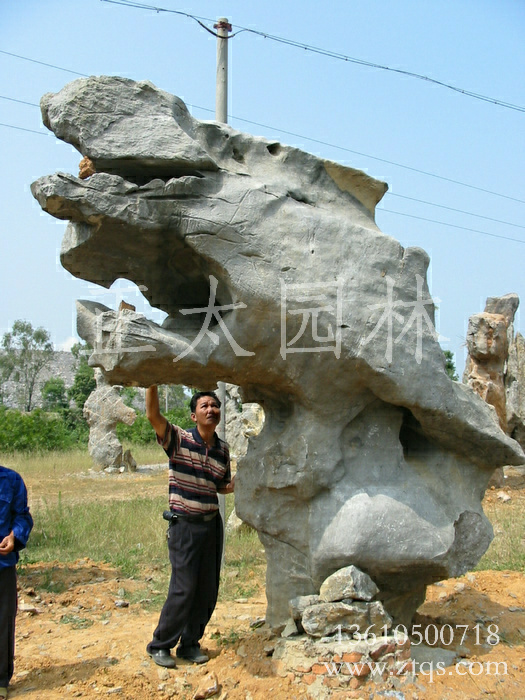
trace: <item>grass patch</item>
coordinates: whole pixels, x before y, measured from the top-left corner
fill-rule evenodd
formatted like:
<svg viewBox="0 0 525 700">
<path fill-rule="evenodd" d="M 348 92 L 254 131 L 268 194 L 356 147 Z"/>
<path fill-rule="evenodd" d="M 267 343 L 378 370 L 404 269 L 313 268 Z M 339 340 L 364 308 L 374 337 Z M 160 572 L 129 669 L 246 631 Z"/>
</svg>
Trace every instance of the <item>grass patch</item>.
<svg viewBox="0 0 525 700">
<path fill-rule="evenodd" d="M 242 633 L 232 627 L 224 634 L 218 631 L 211 634 L 211 638 L 216 640 L 219 646 L 231 646 L 237 644 L 242 638 Z"/>
<path fill-rule="evenodd" d="M 517 491 L 511 491 L 511 501 L 504 503 L 493 501 L 484 504 L 484 510 L 494 529 L 494 538 L 489 548 L 478 564 L 476 570 L 502 570 L 525 571 L 525 492 Z"/>
<path fill-rule="evenodd" d="M 132 598 L 132 602 L 142 601 L 145 608 L 158 608 L 164 601 L 170 574 L 166 536 L 167 526 L 161 515 L 167 504 L 167 474 L 162 471 L 145 475 L 107 475 L 85 478 L 91 463 L 84 453 L 77 454 L 47 453 L 30 460 L 23 454 L 8 462 L 23 474 L 29 489 L 34 526 L 27 549 L 21 552 L 20 571 L 23 575 L 24 564 L 74 561 L 86 558 L 111 565 L 124 577 L 146 578 L 147 585 Z M 227 601 L 250 596 L 262 588 L 265 572 L 265 560 L 261 545 L 254 530 L 227 535 L 220 598 Z M 63 582 L 58 582 L 50 568 L 40 587 L 58 594 L 68 587 Z M 141 457 L 158 457 L 159 449 L 141 448 Z M 226 512 L 227 518 L 235 506 L 233 495 L 226 498 Z M 154 580 L 148 580 L 154 572 Z"/>
<path fill-rule="evenodd" d="M 93 625 L 95 621 L 72 614 L 64 614 L 60 619 L 60 624 L 69 624 L 74 629 L 85 629 Z"/>
<path fill-rule="evenodd" d="M 266 565 L 264 551 L 256 532 L 252 529 L 227 535 L 225 546 L 225 560 L 222 572 L 222 581 L 218 599 L 225 601 L 251 597 L 257 593 L 264 584 L 265 570 Z"/>
<path fill-rule="evenodd" d="M 19 472 L 25 480 L 33 476 L 42 475 L 47 478 L 59 478 L 74 471 L 78 472 L 85 471 L 92 467 L 92 460 L 87 449 L 74 449 L 66 451 L 28 452 L 0 452 L 0 464 Z"/>
<path fill-rule="evenodd" d="M 57 504 L 45 505 L 33 513 L 35 523 L 24 561 L 29 562 L 71 561 L 87 557 L 92 560 L 105 562 L 113 565 L 126 576 L 134 576 L 145 568 L 164 564 L 167 558 L 165 531 L 161 515 L 166 499 L 164 495 L 156 498 L 135 498 L 125 501 L 102 502 L 90 501 L 80 504 L 64 504 L 60 498 Z"/>
<path fill-rule="evenodd" d="M 143 578 L 145 587 L 137 594 L 147 607 L 160 607 L 166 593 L 170 571 L 166 539 L 166 525 L 161 515 L 167 504 L 167 473 L 163 470 L 137 474 L 92 474 L 93 464 L 87 450 L 72 450 L 68 452 L 21 453 L 0 453 L 0 463 L 19 471 L 28 487 L 31 508 L 35 524 L 27 550 L 21 552 L 20 572 L 23 576 L 25 563 L 50 562 L 69 562 L 86 558 L 112 565 L 123 576 Z M 508 503 L 501 503 L 494 494 L 485 500 L 484 509 L 494 528 L 495 536 L 489 549 L 477 566 L 477 570 L 525 570 L 525 491 L 514 490 Z M 226 536 L 225 555 L 219 599 L 225 601 L 250 597 L 264 589 L 265 555 L 255 530 L 243 530 Z M 162 451 L 156 444 L 131 448 L 138 464 L 158 464 L 166 461 Z M 52 570 L 42 586 L 56 593 L 65 590 L 64 583 L 55 581 Z M 234 508 L 234 496 L 226 497 L 226 519 Z"/>
<path fill-rule="evenodd" d="M 95 468 L 91 457 L 87 449 L 78 448 L 65 451 L 53 451 L 31 452 L 27 453 L 22 451 L 10 452 L 0 452 L 0 464 L 15 470 L 21 474 L 25 479 L 39 475 L 58 477 L 74 473 L 78 473 Z M 167 462 L 167 458 L 161 448 L 157 445 L 137 445 L 131 444 L 123 444 L 123 450 L 130 449 L 133 456 L 139 465 L 155 464 Z"/>
</svg>

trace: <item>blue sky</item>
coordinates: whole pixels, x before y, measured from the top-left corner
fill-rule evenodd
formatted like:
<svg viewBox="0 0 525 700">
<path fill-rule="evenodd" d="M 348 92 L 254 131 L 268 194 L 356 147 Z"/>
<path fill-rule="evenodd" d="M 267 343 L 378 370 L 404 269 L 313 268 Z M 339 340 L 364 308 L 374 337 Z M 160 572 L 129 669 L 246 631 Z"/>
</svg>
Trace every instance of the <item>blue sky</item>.
<svg viewBox="0 0 525 700">
<path fill-rule="evenodd" d="M 434 84 L 390 71 L 358 65 L 280 43 L 243 31 L 230 41 L 229 122 L 234 128 L 270 138 L 365 171 L 390 185 L 375 217 L 380 228 L 403 244 L 423 247 L 431 257 L 429 283 L 433 297 L 439 299 L 438 329 L 443 337 L 442 346 L 455 352 L 458 369 L 463 370 L 468 316 L 484 309 L 485 298 L 516 291 L 525 305 L 525 113 L 469 97 Z M 65 225 L 42 212 L 30 193 L 29 184 L 42 175 L 63 171 L 77 173 L 80 156 L 72 147 L 56 140 L 42 125 L 37 104 L 44 93 L 57 91 L 79 75 L 118 75 L 151 82 L 183 99 L 197 119 L 210 119 L 214 116 L 216 40 L 192 19 L 172 13 L 127 7 L 97 0 L 1 0 L 0 85 L 2 180 L 0 283 L 3 302 L 0 308 L 0 334 L 10 329 L 17 318 L 48 329 L 57 347 L 64 347 L 76 336 L 75 298 L 92 298 L 115 308 L 122 296 L 154 320 L 160 316 L 142 304 L 140 294 L 124 283 L 125 290 L 104 291 L 75 278 L 60 267 L 59 250 Z M 525 1 L 516 0 L 356 0 L 352 2 L 299 0 L 274 2 L 145 0 L 145 4 L 188 13 L 212 20 L 227 16 L 235 29 L 246 27 L 387 67 L 417 73 L 509 104 L 525 107 Z M 518 311 L 516 329 L 524 333 L 523 314 Z"/>
</svg>

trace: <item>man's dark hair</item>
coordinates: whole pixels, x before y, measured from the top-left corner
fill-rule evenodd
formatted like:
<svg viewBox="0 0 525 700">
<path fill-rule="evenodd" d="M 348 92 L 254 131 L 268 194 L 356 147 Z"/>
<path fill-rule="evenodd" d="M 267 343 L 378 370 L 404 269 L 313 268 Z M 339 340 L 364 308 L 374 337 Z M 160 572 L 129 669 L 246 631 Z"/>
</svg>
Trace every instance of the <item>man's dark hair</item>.
<svg viewBox="0 0 525 700">
<path fill-rule="evenodd" d="M 216 401 L 219 408 L 221 407 L 221 403 L 215 392 L 211 391 L 199 391 L 192 395 L 190 402 L 190 412 L 195 413 L 197 402 L 199 398 L 206 396 L 212 397 Z"/>
</svg>

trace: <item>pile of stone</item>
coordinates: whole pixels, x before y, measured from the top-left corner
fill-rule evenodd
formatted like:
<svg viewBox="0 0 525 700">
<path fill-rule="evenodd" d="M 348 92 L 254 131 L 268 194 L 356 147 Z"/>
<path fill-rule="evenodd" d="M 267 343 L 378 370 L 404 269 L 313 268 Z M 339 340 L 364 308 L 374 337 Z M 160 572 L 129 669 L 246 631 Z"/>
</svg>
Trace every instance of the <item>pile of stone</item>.
<svg viewBox="0 0 525 700">
<path fill-rule="evenodd" d="M 284 636 L 289 636 L 302 631 L 313 637 L 320 638 L 335 634 L 358 632 L 369 629 L 377 636 L 380 629 L 385 632 L 392 627 L 392 619 L 384 609 L 381 601 L 371 601 L 379 592 L 378 587 L 368 575 L 352 565 L 336 571 L 321 584 L 319 595 L 299 596 L 290 601 L 291 618 L 284 631 Z"/>
<path fill-rule="evenodd" d="M 274 670 L 283 677 L 289 674 L 300 675 L 303 681 L 312 686 L 335 688 L 355 689 L 368 680 L 383 682 L 390 680 L 405 684 L 414 678 L 414 664 L 411 658 L 411 644 L 405 629 L 392 631 L 392 619 L 379 600 L 373 600 L 380 590 L 369 576 L 352 565 L 336 571 L 323 582 L 318 595 L 299 596 L 290 601 L 290 618 L 273 653 Z"/>
</svg>

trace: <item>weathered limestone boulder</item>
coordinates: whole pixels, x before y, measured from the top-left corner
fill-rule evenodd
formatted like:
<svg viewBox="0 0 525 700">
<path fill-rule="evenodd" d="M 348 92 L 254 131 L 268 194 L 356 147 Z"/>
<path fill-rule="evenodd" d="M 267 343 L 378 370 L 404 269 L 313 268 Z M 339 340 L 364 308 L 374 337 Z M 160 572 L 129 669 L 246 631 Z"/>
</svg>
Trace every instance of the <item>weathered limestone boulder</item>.
<svg viewBox="0 0 525 700">
<path fill-rule="evenodd" d="M 297 596 L 289 601 L 289 609 L 291 618 L 296 622 L 300 622 L 303 614 L 307 607 L 321 603 L 319 595 L 315 594 L 304 596 Z"/>
<path fill-rule="evenodd" d="M 109 384 L 101 370 L 95 369 L 96 388 L 85 402 L 83 412 L 90 429 L 88 446 L 89 452 L 95 464 L 101 468 L 112 467 L 119 467 L 123 464 L 130 470 L 136 470 L 136 463 L 128 449 L 124 460 L 123 449 L 115 430 L 117 423 L 122 422 L 128 425 L 132 425 L 136 417 L 135 411 L 124 404 L 116 387 Z"/>
<path fill-rule="evenodd" d="M 467 344 L 469 352 L 462 381 L 469 385 L 489 404 L 494 408 L 501 427 L 524 448 L 525 446 L 525 341 L 519 332 L 514 336 L 513 320 L 520 301 L 516 294 L 508 294 L 501 297 L 491 297 L 487 299 L 484 312 L 472 316 L 469 321 Z"/>
<path fill-rule="evenodd" d="M 510 345 L 508 355 L 507 370 L 505 378 L 506 392 L 507 430 L 509 435 L 525 449 L 525 338 L 518 332 Z"/>
<path fill-rule="evenodd" d="M 470 316 L 467 334 L 468 355 L 462 381 L 467 384 L 485 401 L 494 408 L 501 427 L 505 431 L 507 431 L 507 421 L 505 375 L 510 344 L 513 339 L 513 319 L 520 300 L 514 293 L 502 297 L 488 298 L 484 312 Z"/>
<path fill-rule="evenodd" d="M 324 581 L 320 588 L 319 597 L 322 602 L 332 602 L 349 598 L 356 600 L 369 601 L 380 591 L 371 578 L 352 564 L 335 572 Z"/>
<path fill-rule="evenodd" d="M 369 603 L 358 601 L 350 600 L 313 605 L 306 608 L 301 619 L 302 626 L 306 633 L 315 637 L 322 637 L 332 635 L 338 632 L 354 633 L 360 630 L 371 630 L 377 636 L 383 628 L 386 632 L 392 625 L 392 619 L 385 611 L 380 601 Z"/>
<path fill-rule="evenodd" d="M 231 457 L 235 462 L 244 456 L 247 451 L 249 438 L 253 437 L 259 434 L 264 424 L 264 412 L 259 404 L 253 403 L 243 403 L 240 396 L 239 388 L 231 384 L 226 384 L 226 437 L 229 445 Z"/>
<path fill-rule="evenodd" d="M 369 602 L 380 592 L 378 588 L 370 577 L 352 564 L 333 573 L 320 585 L 320 595 L 300 596 L 289 601 L 291 621 L 295 623 L 296 631 L 303 631 L 314 637 L 326 637 L 336 633 L 340 636 L 344 632 L 357 634 L 362 638 L 369 636 L 376 637 L 387 632 L 392 625 L 392 619 L 380 601 Z"/>
<path fill-rule="evenodd" d="M 374 579 L 386 608 L 395 618 L 408 620 L 423 598 L 427 583 L 462 573 L 475 565 L 492 540 L 492 529 L 480 505 L 491 472 L 499 465 L 523 462 L 523 451 L 495 423 L 490 409 L 470 388 L 449 380 L 434 326 L 434 307 L 425 278 L 430 258 L 419 248 L 405 248 L 377 228 L 373 213 L 387 186 L 364 173 L 264 139 L 237 132 L 227 125 L 193 120 L 181 100 L 147 83 L 103 76 L 74 81 L 57 94 L 42 98 L 43 123 L 93 162 L 96 171 L 87 181 L 62 173 L 41 178 L 31 188 L 42 208 L 57 218 L 69 220 L 61 251 L 62 264 L 76 276 L 108 287 L 122 276 L 138 284 L 151 303 L 169 314 L 161 328 L 133 311 L 123 314 L 91 302 L 79 303 L 78 330 L 96 348 L 90 360 L 114 384 L 145 385 L 170 382 L 208 388 L 223 380 L 240 386 L 243 401 L 261 404 L 265 415 L 264 426 L 239 464 L 235 505 L 239 516 L 258 530 L 267 554 L 268 623 L 277 628 L 286 622 L 290 598 L 318 592 L 324 578 L 352 562 Z"/>
</svg>

